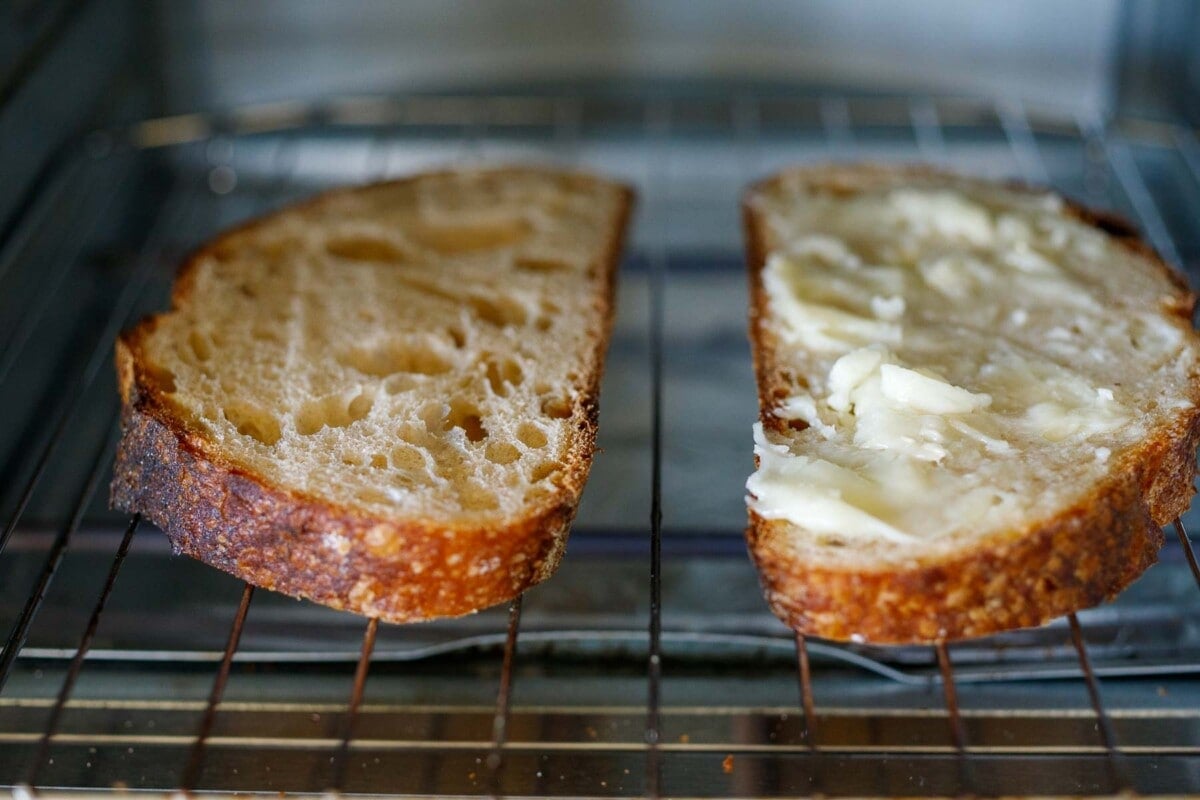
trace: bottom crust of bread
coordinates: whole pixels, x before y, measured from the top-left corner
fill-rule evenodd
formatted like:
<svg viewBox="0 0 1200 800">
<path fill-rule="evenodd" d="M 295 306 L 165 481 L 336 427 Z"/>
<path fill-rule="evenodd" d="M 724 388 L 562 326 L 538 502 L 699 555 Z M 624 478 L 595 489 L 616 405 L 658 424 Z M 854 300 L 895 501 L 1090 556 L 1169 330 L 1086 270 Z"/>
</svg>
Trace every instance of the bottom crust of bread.
<svg viewBox="0 0 1200 800">
<path fill-rule="evenodd" d="M 184 553 L 259 587 L 391 622 L 405 622 L 460 616 L 512 599 L 555 572 L 564 550 L 575 503 L 557 504 L 504 529 L 437 528 L 351 515 L 320 502 L 281 491 L 202 456 L 184 431 L 176 431 L 136 404 L 125 404 L 122 419 L 124 434 L 117 456 L 111 501 L 116 508 L 141 514 L 165 532 L 177 553 Z"/>
<path fill-rule="evenodd" d="M 820 563 L 801 557 L 788 542 L 795 534 L 786 522 L 768 521 L 751 512 L 747 540 L 771 610 L 797 632 L 835 640 L 888 644 L 951 641 L 1041 625 L 1057 617 L 1099 604 L 1116 596 L 1155 562 L 1165 539 L 1161 526 L 1185 512 L 1190 504 L 1196 472 L 1195 452 L 1200 435 L 1200 411 L 1192 408 L 1173 431 L 1127 454 L 1111 481 L 1082 502 L 1029 529 L 1004 533 L 961 552 L 902 565 L 863 569 Z"/>
</svg>

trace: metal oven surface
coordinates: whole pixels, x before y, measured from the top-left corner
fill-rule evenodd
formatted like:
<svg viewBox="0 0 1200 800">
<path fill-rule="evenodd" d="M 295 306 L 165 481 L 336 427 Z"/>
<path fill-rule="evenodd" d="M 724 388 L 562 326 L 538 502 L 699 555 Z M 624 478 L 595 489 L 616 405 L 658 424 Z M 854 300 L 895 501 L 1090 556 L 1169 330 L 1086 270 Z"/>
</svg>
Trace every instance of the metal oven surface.
<svg viewBox="0 0 1200 800">
<path fill-rule="evenodd" d="M 275 106 L 157 120 L 90 136 L 58 165 L 6 232 L 0 253 L 0 630 L 0 784 L 18 791 L 109 790 L 556 796 L 693 796 L 1098 794 L 1200 792 L 1200 593 L 1186 533 L 1171 537 L 1158 565 L 1117 601 L 1042 628 L 943 648 L 868 648 L 797 640 L 765 610 L 741 537 L 755 400 L 748 353 L 737 197 L 745 183 L 787 163 L 827 159 L 922 160 L 980 174 L 1051 184 L 1090 205 L 1112 208 L 1136 220 L 1166 259 L 1192 271 L 1200 265 L 1200 143 L 1190 129 L 1122 120 L 1109 123 L 965 100 L 760 93 L 713 99 L 705 95 L 347 98 L 315 106 Z M 558 575 L 514 604 L 460 620 L 402 627 L 384 625 L 262 592 L 171 553 L 159 532 L 105 509 L 117 409 L 110 354 L 114 335 L 141 314 L 164 307 L 173 268 L 185 252 L 225 226 L 321 189 L 443 164 L 479 161 L 550 161 L 614 174 L 640 191 L 636 227 L 621 275 L 618 314 L 602 396 L 600 447 L 566 558 Z"/>
</svg>

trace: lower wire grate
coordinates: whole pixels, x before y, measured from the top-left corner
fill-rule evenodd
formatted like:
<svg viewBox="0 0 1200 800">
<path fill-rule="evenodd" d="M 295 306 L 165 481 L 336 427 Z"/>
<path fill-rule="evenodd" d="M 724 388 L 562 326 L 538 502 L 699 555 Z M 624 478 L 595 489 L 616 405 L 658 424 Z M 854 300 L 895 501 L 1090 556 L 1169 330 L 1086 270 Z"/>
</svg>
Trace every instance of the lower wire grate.
<svg viewBox="0 0 1200 800">
<path fill-rule="evenodd" d="M 1163 255 L 1189 271 L 1200 264 L 1200 145 L 1190 129 L 1125 121 L 1103 124 L 1015 106 L 942 99 L 741 93 L 734 97 L 431 97 L 333 100 L 283 121 L 266 109 L 158 120 L 102 134 L 60 167 L 75 191 L 33 200 L 0 256 L 1 457 L 0 622 L 9 630 L 0 659 L 0 784 L 20 793 L 109 790 L 519 796 L 673 796 L 1158 794 L 1200 791 L 1199 568 L 1183 519 L 1160 564 L 1119 600 L 1040 629 L 960 644 L 902 648 L 842 647 L 793 635 L 766 613 L 741 541 L 741 491 L 755 406 L 743 326 L 745 301 L 734 198 L 747 181 L 785 163 L 820 157 L 921 160 L 1042 183 L 1132 216 Z M 174 261 L 217 229 L 333 183 L 383 177 L 444 161 L 546 159 L 615 173 L 638 185 L 643 206 L 625 269 L 605 393 L 600 456 L 560 575 L 509 605 L 462 620 L 407 627 L 386 626 L 274 596 L 170 554 L 164 538 L 136 517 L 126 520 L 103 508 L 117 422 L 109 355 L 116 332 L 140 314 L 163 305 Z M 77 254 L 61 250 L 71 231 L 86 231 Z"/>
</svg>

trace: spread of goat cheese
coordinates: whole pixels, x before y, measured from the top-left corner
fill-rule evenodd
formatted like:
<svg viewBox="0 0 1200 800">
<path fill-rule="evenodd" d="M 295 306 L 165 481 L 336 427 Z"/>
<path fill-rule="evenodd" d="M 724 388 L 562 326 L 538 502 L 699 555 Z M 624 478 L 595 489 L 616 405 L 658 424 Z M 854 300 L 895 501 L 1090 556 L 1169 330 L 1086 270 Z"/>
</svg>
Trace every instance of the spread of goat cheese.
<svg viewBox="0 0 1200 800">
<path fill-rule="evenodd" d="M 1143 434 L 1133 386 L 1113 383 L 1107 365 L 1132 353 L 1150 368 L 1170 360 L 1181 345 L 1181 332 L 1151 311 L 1113 314 L 1115 288 L 1103 276 L 1103 260 L 1113 258 L 1114 245 L 1105 234 L 1065 214 L 1061 198 L 995 188 L 958 191 L 933 184 L 927 188 L 885 187 L 847 197 L 816 193 L 764 206 L 778 248 L 770 254 L 761 276 L 768 325 L 775 333 L 775 361 L 800 379 L 772 411 L 782 433 L 755 425 L 755 451 L 760 466 L 747 482 L 748 504 L 762 518 L 787 520 L 828 541 L 915 541 L 952 535 L 958 529 L 1016 518 L 1030 501 L 1018 462 L 1049 471 L 1074 447 L 1070 469 L 1103 471 L 1105 460 Z M 1078 465 L 1080 444 L 1093 463 Z"/>
</svg>

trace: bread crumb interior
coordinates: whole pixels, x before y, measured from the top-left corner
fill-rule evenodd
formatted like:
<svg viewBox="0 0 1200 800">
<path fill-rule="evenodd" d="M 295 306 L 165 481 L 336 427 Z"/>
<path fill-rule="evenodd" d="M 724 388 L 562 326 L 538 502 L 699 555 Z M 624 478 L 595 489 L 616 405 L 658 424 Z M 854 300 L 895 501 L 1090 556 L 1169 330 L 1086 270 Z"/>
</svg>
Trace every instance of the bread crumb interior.
<svg viewBox="0 0 1200 800">
<path fill-rule="evenodd" d="M 536 169 L 447 173 L 337 193 L 223 238 L 195 263 L 175 312 L 163 316 L 144 344 L 148 376 L 220 456 L 276 485 L 371 514 L 470 520 L 513 519 L 560 490 L 586 418 L 581 402 L 598 367 L 595 342 L 603 335 L 605 264 L 623 199 L 617 187 L 589 178 Z"/>
</svg>

